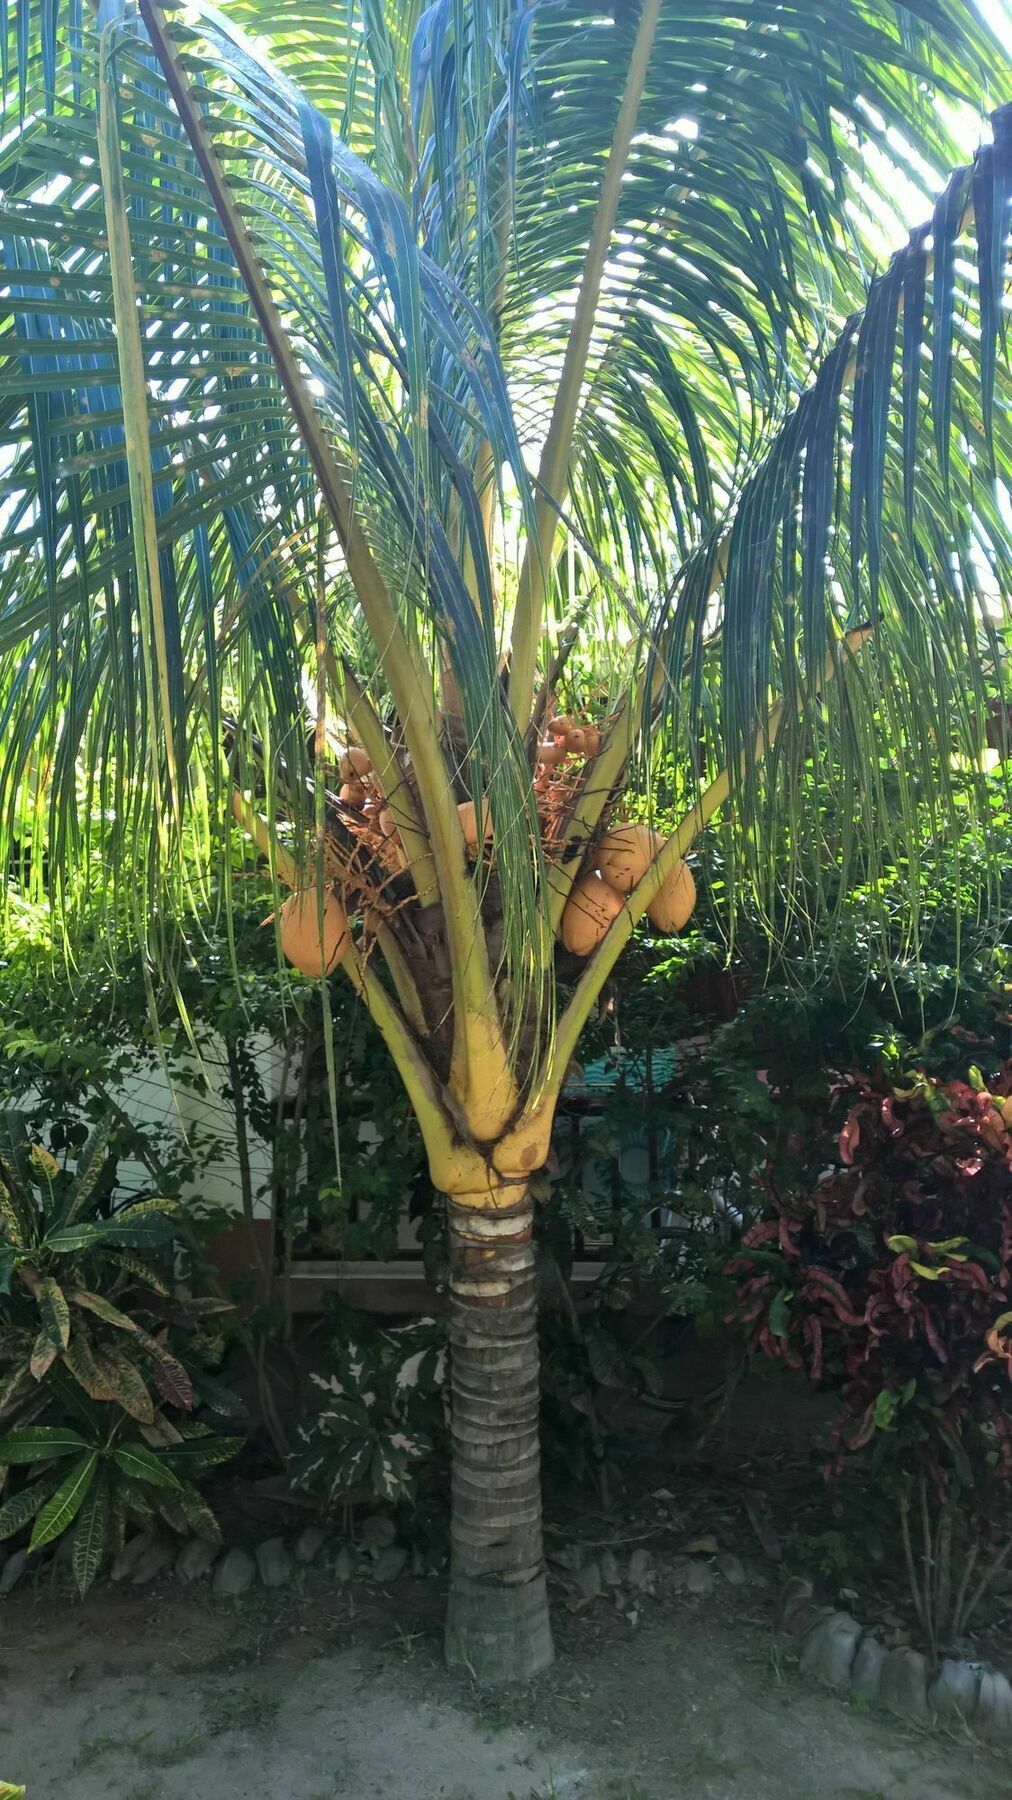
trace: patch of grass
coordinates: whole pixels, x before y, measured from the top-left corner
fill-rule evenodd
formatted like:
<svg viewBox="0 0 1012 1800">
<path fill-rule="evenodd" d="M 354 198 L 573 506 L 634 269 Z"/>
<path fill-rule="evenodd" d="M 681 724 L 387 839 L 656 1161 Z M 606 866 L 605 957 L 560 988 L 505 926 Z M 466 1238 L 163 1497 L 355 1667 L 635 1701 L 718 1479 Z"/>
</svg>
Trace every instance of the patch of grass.
<svg viewBox="0 0 1012 1800">
<path fill-rule="evenodd" d="M 420 1630 L 408 1631 L 399 1625 L 395 1625 L 395 1635 L 378 1646 L 379 1653 L 392 1652 L 405 1661 L 413 1660 L 419 1648 L 427 1642 L 428 1634 Z"/>
<path fill-rule="evenodd" d="M 174 1738 L 150 1743 L 150 1733 L 133 1748 L 141 1764 L 146 1766 L 169 1767 L 190 1759 L 199 1753 L 205 1741 L 205 1732 L 195 1729 L 187 1733 L 180 1733 Z"/>
<path fill-rule="evenodd" d="M 179 1657 L 173 1665 L 177 1672 L 191 1675 L 239 1668 L 254 1662 L 262 1662 L 286 1635 L 286 1615 L 276 1593 L 260 1590 L 253 1590 L 238 1600 L 218 1601 L 212 1598 L 207 1603 L 209 1616 L 217 1622 L 227 1624 L 227 1630 L 219 1643 L 208 1651 L 196 1656 L 186 1653 Z"/>
<path fill-rule="evenodd" d="M 685 1755 L 679 1757 L 676 1764 L 680 1794 L 689 1795 L 694 1787 L 724 1781 L 726 1785 L 724 1791 L 730 1794 L 736 1790 L 732 1785 L 732 1778 L 740 1779 L 743 1772 L 741 1766 L 730 1759 L 715 1752 L 705 1743 L 686 1749 Z"/>
<path fill-rule="evenodd" d="M 81 1773 L 114 1755 L 123 1754 L 139 1754 L 152 1733 L 148 1732 L 136 1738 L 129 1739 L 108 1734 L 100 1734 L 84 1740 L 80 1746 L 73 1766 L 75 1773 Z"/>
<path fill-rule="evenodd" d="M 206 1735 L 212 1736 L 235 1730 L 261 1732 L 269 1730 L 275 1723 L 281 1705 L 277 1694 L 241 1688 L 221 1690 L 205 1698 L 203 1710 L 203 1720 Z"/>
</svg>

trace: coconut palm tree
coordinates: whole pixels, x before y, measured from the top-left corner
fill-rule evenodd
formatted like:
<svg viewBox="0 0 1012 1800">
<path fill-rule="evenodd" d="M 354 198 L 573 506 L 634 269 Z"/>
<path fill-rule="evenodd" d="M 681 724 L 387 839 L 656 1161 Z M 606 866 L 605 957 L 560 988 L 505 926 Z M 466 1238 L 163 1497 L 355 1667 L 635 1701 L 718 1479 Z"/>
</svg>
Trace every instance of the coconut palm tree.
<svg viewBox="0 0 1012 1800">
<path fill-rule="evenodd" d="M 199 954 L 199 918 L 237 819 L 294 897 L 278 915 L 283 948 L 307 971 L 349 979 L 384 1036 L 420 1123 L 434 1186 L 446 1195 L 451 1264 L 453 1517 L 447 1656 L 485 1680 L 531 1676 L 552 1659 L 541 1537 L 531 1180 L 546 1162 L 556 1102 L 584 1024 L 639 920 L 674 929 L 692 907 L 686 852 L 721 807 L 731 891 L 831 935 L 835 896 L 908 853 L 924 810 L 952 837 L 994 798 L 979 764 L 985 721 L 1001 696 L 1009 542 L 1000 484 L 1011 463 L 1001 321 L 1012 147 L 1008 110 L 968 164 L 965 122 L 1012 91 L 995 39 L 962 0 L 745 0 L 729 11 L 714 0 L 436 0 L 191 4 L 19 0 L 5 9 L 3 499 L 0 521 L 0 834 L 6 863 L 66 902 L 80 877 L 132 912 L 141 956 L 152 969 L 177 926 Z M 926 219 L 889 261 L 884 237 L 918 203 Z"/>
</svg>

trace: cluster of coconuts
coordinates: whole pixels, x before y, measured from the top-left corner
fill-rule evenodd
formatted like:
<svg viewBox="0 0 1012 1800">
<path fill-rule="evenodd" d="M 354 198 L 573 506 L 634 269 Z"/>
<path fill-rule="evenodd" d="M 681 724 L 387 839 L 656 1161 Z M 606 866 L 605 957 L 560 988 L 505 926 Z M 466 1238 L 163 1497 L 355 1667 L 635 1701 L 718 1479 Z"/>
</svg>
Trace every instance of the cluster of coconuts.
<svg viewBox="0 0 1012 1800">
<path fill-rule="evenodd" d="M 595 757 L 600 750 L 602 735 L 598 727 L 590 723 L 582 723 L 570 715 L 558 715 L 549 719 L 546 728 L 546 735 L 538 745 L 537 761 L 540 768 L 550 770 L 560 767 L 569 755 L 588 759 Z"/>
<path fill-rule="evenodd" d="M 373 776 L 373 767 L 365 749 L 352 745 L 340 757 L 339 770 L 343 780 L 338 797 L 342 804 L 350 810 L 363 812 L 369 822 L 373 822 L 384 840 L 388 856 L 398 869 L 407 869 L 408 862 L 401 846 L 395 818 Z M 457 807 L 467 851 L 473 856 L 478 855 L 478 833 L 476 808 L 472 801 L 465 801 Z M 491 841 L 493 827 L 487 803 L 484 809 L 484 842 Z"/>
<path fill-rule="evenodd" d="M 587 866 L 575 882 L 563 913 L 559 934 L 564 948 L 581 957 L 590 956 L 655 858 L 664 838 L 645 824 L 623 824 L 612 828 L 594 846 Z M 280 908 L 278 919 L 281 949 L 288 962 L 314 980 L 333 971 L 351 946 L 347 914 L 332 889 L 326 888 L 323 899 L 322 930 L 316 890 L 307 888 L 290 896 Z M 382 839 L 382 855 L 396 871 L 408 868 L 394 817 L 376 780 L 369 755 L 361 746 L 351 745 L 341 754 L 339 801 L 349 810 L 360 812 Z M 600 750 L 601 734 L 595 724 L 582 724 L 566 714 L 550 718 L 538 750 L 539 773 L 554 783 L 554 774 L 569 756 L 591 759 Z M 695 908 L 696 892 L 693 876 L 684 861 L 677 862 L 646 911 L 657 931 L 672 934 L 682 930 Z M 478 812 L 470 799 L 457 807 L 468 855 L 480 855 Z M 492 818 L 487 802 L 482 807 L 481 845 L 492 840 Z"/>
<path fill-rule="evenodd" d="M 623 824 L 609 830 L 591 851 L 590 865 L 575 881 L 561 920 L 560 937 L 565 949 L 581 957 L 590 956 L 657 855 L 665 839 L 645 824 Z M 695 908 L 696 892 L 694 877 L 684 861 L 679 859 L 646 909 L 651 922 L 660 933 L 675 933 L 683 929 Z"/>
</svg>

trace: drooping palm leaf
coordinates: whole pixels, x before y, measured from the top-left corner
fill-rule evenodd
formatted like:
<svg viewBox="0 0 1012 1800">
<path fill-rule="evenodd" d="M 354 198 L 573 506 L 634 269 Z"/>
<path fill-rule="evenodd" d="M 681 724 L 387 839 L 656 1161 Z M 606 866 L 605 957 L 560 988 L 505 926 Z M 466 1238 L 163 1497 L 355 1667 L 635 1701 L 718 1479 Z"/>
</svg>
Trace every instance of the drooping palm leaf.
<svg viewBox="0 0 1012 1800">
<path fill-rule="evenodd" d="M 801 794 L 815 761 L 828 755 L 841 808 L 871 794 L 883 719 L 906 761 L 899 810 L 947 801 L 947 731 L 973 739 L 999 643 L 980 588 L 1000 588 L 1008 545 L 989 473 L 1008 471 L 1007 414 L 994 400 L 1008 193 L 1007 128 L 937 206 L 931 274 L 923 239 L 868 284 L 890 173 L 912 145 L 925 168 L 953 161 L 954 137 L 935 95 L 971 99 L 995 81 L 994 46 L 967 8 L 945 5 L 720 10 L 663 4 L 592 346 L 566 494 L 555 494 L 578 573 L 617 638 L 609 680 L 636 678 L 635 642 L 651 646 L 643 757 L 665 721 L 686 796 L 700 720 L 713 766 L 747 757 L 737 796 L 739 867 L 778 883 L 763 847 L 782 843 L 788 806 L 794 877 L 804 876 Z M 140 894 L 171 872 L 157 774 L 172 743 L 198 858 L 214 849 L 231 780 L 295 811 L 308 789 L 305 750 L 317 488 L 264 334 L 162 75 L 133 20 L 105 12 L 146 383 L 166 667 L 145 663 L 113 316 L 106 193 L 95 179 L 97 42 L 59 9 L 24 4 L 10 16 L 9 82 L 26 122 L 5 153 L 4 255 L 11 292 L 0 415 L 10 474 L 0 545 L 0 820 L 8 853 L 47 833 L 55 869 L 91 853 L 80 783 L 117 822 L 102 851 Z M 415 655 L 421 706 L 436 702 L 440 661 L 449 662 L 464 714 L 466 785 L 492 795 L 505 972 L 514 992 L 540 994 L 547 966 L 527 764 L 496 674 L 535 496 L 519 449 L 543 431 L 637 15 L 624 5 L 610 24 L 576 6 L 364 8 L 361 19 L 236 0 L 223 17 L 206 7 L 171 25 L 269 290 L 335 452 L 352 474 L 355 515 Z M 775 783 L 759 784 L 746 754 L 772 688 L 795 694 L 839 628 L 874 614 L 879 648 L 827 704 L 786 710 Z M 341 558 L 330 554 L 330 639 L 360 664 L 381 710 L 390 700 Z M 480 469 L 502 488 L 496 569 L 488 560 Z M 960 657 L 984 632 L 972 684 L 959 683 Z M 961 263 L 967 223 L 977 235 L 976 267 Z M 236 718 L 224 767 L 222 705 Z"/>
</svg>

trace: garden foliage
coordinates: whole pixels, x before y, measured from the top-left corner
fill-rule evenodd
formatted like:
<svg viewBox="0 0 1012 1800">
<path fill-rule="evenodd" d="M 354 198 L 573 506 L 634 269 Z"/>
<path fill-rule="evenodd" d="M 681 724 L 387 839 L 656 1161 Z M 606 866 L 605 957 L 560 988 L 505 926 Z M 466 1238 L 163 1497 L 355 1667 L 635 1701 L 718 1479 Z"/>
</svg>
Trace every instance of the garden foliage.
<svg viewBox="0 0 1012 1800">
<path fill-rule="evenodd" d="M 127 1521 L 216 1537 L 218 1524 L 195 1484 L 206 1472 L 238 1450 L 242 1438 L 218 1435 L 198 1409 L 234 1413 L 236 1403 L 202 1367 L 193 1350 L 197 1332 L 225 1303 L 211 1298 L 178 1299 L 170 1286 L 172 1248 L 177 1229 L 172 1201 L 157 1197 L 117 1205 L 114 1166 L 101 1135 L 88 1140 L 73 1169 L 30 1137 L 19 1114 L 0 1115 L 0 1474 L 0 1539 L 30 1529 L 29 1548 L 35 1553 L 71 1532 L 73 1577 L 83 1594 L 109 1552 L 122 1545 Z"/>
</svg>

